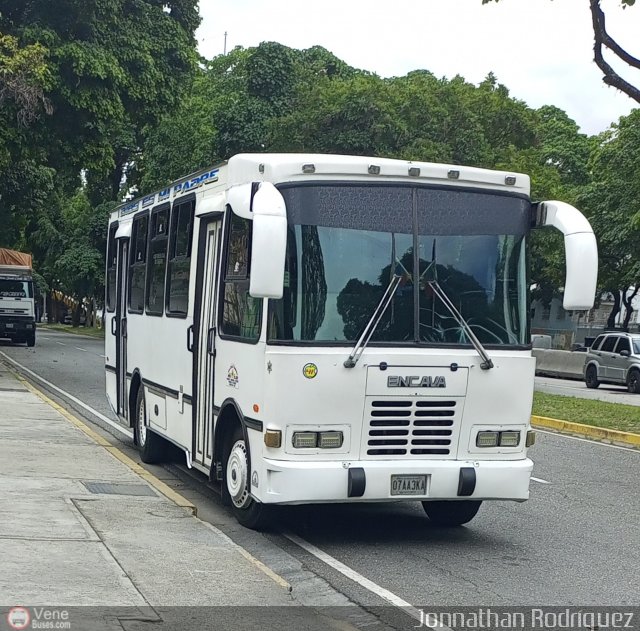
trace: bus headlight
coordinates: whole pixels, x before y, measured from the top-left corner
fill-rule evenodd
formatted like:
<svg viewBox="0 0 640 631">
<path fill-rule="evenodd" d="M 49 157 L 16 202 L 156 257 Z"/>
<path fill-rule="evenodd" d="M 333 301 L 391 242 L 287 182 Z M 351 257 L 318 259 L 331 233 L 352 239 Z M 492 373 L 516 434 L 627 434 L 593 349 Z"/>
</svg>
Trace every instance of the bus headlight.
<svg viewBox="0 0 640 631">
<path fill-rule="evenodd" d="M 292 441 L 293 447 L 297 449 L 306 448 L 316 448 L 318 443 L 318 434 L 315 432 L 294 432 L 292 437 Z"/>
<path fill-rule="evenodd" d="M 323 432 L 294 432 L 292 436 L 292 444 L 295 449 L 311 448 L 332 449 L 336 449 L 342 447 L 343 443 L 343 431 L 325 431 Z"/>
<path fill-rule="evenodd" d="M 513 448 L 518 447 L 520 440 L 520 431 L 482 431 L 478 432 L 476 439 L 476 446 L 483 448 L 502 447 Z"/>
<path fill-rule="evenodd" d="M 494 447 L 498 446 L 499 432 L 495 431 L 481 431 L 477 433 L 476 444 L 477 447 Z"/>
<path fill-rule="evenodd" d="M 500 433 L 500 447 L 517 447 L 520 441 L 520 431 L 504 431 Z"/>
<path fill-rule="evenodd" d="M 330 431 L 326 432 L 320 432 L 319 437 L 318 446 L 323 449 L 333 449 L 342 447 L 343 441 L 343 433 L 340 431 Z"/>
</svg>

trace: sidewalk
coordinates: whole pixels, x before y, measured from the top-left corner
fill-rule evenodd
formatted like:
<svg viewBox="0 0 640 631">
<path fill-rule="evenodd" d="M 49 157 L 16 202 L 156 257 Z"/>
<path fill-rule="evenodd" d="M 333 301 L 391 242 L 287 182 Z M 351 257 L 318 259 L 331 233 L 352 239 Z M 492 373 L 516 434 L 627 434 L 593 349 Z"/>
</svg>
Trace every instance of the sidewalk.
<svg viewBox="0 0 640 631">
<path fill-rule="evenodd" d="M 83 607 L 83 625 L 68 628 L 98 629 L 151 628 L 158 629 L 164 607 L 295 605 L 285 585 L 215 528 L 197 518 L 162 495 L 109 451 L 94 440 L 24 385 L 0 361 L 0 629 L 8 628 L 7 612 L 18 604 L 29 609 L 32 619 L 37 606 L 61 608 Z M 185 628 L 199 628 L 193 612 Z M 134 625 L 125 624 L 120 618 L 129 619 Z"/>
</svg>

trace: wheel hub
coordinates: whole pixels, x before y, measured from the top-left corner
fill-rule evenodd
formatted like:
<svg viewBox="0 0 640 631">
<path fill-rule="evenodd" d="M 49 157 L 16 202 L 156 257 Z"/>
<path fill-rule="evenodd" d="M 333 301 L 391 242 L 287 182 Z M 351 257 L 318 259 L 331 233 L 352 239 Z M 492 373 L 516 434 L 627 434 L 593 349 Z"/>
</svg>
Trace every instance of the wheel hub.
<svg viewBox="0 0 640 631">
<path fill-rule="evenodd" d="M 234 445 L 229 456 L 226 473 L 226 483 L 229 494 L 234 505 L 239 508 L 245 507 L 249 501 L 247 458 L 246 447 L 243 441 L 239 440 Z"/>
<path fill-rule="evenodd" d="M 137 420 L 138 422 L 138 438 L 139 446 L 142 447 L 146 444 L 146 440 L 147 431 L 145 419 L 146 415 L 145 402 L 143 397 L 140 403 Z"/>
</svg>

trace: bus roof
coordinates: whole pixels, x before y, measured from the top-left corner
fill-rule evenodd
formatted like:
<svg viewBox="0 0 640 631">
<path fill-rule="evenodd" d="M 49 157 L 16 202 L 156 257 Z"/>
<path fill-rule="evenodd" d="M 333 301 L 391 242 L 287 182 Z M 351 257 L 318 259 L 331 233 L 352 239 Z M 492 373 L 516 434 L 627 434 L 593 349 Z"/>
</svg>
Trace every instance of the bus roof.
<svg viewBox="0 0 640 631">
<path fill-rule="evenodd" d="M 117 216 L 122 217 L 164 202 L 171 202 L 182 195 L 199 190 L 216 183 L 224 183 L 228 186 L 254 181 L 270 181 L 276 183 L 315 179 L 345 179 L 363 181 L 410 181 L 426 184 L 445 183 L 449 185 L 500 190 L 528 196 L 530 192 L 530 177 L 524 174 L 456 165 L 404 160 L 376 157 L 339 155 L 331 154 L 255 153 L 236 155 L 229 160 L 178 179 L 163 189 L 121 204 L 116 210 Z"/>
</svg>

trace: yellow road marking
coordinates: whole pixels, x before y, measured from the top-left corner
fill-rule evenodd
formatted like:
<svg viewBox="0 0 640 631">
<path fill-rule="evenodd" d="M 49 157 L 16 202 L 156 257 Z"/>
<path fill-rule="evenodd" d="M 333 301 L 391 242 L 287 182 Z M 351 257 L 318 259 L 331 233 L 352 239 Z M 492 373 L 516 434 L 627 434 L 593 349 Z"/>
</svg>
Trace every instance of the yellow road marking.
<svg viewBox="0 0 640 631">
<path fill-rule="evenodd" d="M 92 441 L 101 446 L 114 457 L 147 482 L 163 495 L 178 506 L 186 510 L 193 515 L 197 515 L 197 509 L 194 504 L 171 488 L 164 482 L 140 465 L 103 437 L 45 394 L 19 374 L 14 373 L 19 380 L 34 394 L 61 414 L 70 423 L 89 437 Z"/>
</svg>

